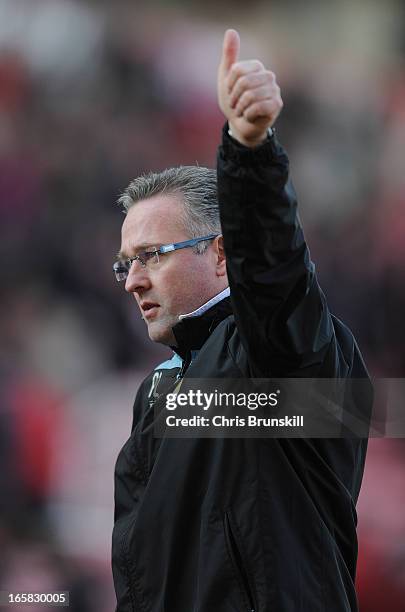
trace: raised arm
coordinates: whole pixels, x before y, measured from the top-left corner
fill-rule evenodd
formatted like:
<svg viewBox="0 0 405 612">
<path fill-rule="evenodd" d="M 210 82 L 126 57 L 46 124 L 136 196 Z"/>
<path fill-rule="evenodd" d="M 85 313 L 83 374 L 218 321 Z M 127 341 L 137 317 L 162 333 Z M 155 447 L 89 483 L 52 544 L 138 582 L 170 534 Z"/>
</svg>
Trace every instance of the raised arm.
<svg viewBox="0 0 405 612">
<path fill-rule="evenodd" d="M 288 375 L 293 376 L 335 375 L 332 341 L 334 337 L 333 326 L 324 296 L 319 288 L 297 213 L 295 191 L 289 179 L 288 157 L 273 135 L 269 135 L 268 129 L 273 126 L 283 106 L 275 75 L 256 60 L 239 61 L 239 36 L 233 29 L 225 33 L 223 53 L 218 73 L 218 95 L 220 107 L 228 121 L 218 156 L 218 191 L 231 297 L 237 325 L 247 354 L 252 376 Z M 329 350 L 329 367 L 325 367 L 325 357 Z"/>
</svg>

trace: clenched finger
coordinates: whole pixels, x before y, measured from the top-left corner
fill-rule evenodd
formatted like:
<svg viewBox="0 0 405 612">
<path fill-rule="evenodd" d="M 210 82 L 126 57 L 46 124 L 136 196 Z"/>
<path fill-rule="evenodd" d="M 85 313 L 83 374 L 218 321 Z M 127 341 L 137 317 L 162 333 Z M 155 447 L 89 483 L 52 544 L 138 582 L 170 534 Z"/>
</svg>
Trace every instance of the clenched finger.
<svg viewBox="0 0 405 612">
<path fill-rule="evenodd" d="M 228 93 L 232 92 L 234 85 L 239 78 L 247 74 L 260 71 L 264 71 L 264 67 L 262 63 L 258 60 L 248 60 L 234 63 L 229 72 L 227 79 Z"/>
<path fill-rule="evenodd" d="M 252 123 L 256 120 L 260 118 L 266 118 L 274 122 L 280 112 L 283 105 L 281 99 L 270 98 L 252 104 L 246 108 L 243 114 L 244 118 L 248 121 Z"/>
<path fill-rule="evenodd" d="M 256 71 L 258 72 L 249 73 L 239 78 L 235 83 L 230 95 L 230 105 L 232 109 L 236 104 L 239 98 L 246 90 L 250 89 L 254 89 L 260 86 L 267 84 L 271 84 L 275 82 L 275 78 L 274 74 L 269 71 Z"/>
<path fill-rule="evenodd" d="M 254 89 L 249 89 L 242 94 L 237 103 L 235 110 L 236 116 L 242 116 L 247 108 L 253 104 L 272 98 L 274 91 L 268 84 Z"/>
</svg>

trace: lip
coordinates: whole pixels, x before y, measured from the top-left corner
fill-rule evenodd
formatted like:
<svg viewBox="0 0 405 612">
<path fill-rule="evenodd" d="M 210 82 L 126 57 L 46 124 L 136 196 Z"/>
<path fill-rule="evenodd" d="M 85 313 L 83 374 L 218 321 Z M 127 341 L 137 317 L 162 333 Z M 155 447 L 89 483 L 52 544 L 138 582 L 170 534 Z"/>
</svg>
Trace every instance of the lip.
<svg viewBox="0 0 405 612">
<path fill-rule="evenodd" d="M 144 318 L 147 319 L 151 318 L 155 316 L 158 310 L 159 306 L 159 304 L 147 302 L 143 302 L 145 303 L 140 304 Z"/>
</svg>

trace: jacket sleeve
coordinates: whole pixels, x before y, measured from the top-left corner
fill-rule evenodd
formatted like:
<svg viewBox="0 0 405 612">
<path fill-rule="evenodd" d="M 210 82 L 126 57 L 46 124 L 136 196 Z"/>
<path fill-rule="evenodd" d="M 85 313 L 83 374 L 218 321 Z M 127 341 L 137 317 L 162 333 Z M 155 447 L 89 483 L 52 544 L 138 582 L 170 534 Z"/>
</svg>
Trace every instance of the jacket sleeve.
<svg viewBox="0 0 405 612">
<path fill-rule="evenodd" d="M 325 370 L 322 366 L 335 334 L 325 298 L 317 282 L 314 265 L 311 261 L 297 212 L 296 194 L 289 178 L 289 163 L 287 155 L 274 135 L 259 147 L 252 149 L 243 146 L 229 136 L 225 124 L 222 144 L 218 152 L 218 194 L 232 304 L 238 329 L 243 347 L 246 352 L 251 376 L 316 376 L 322 370 L 324 376 L 335 376 L 335 372 Z"/>
</svg>

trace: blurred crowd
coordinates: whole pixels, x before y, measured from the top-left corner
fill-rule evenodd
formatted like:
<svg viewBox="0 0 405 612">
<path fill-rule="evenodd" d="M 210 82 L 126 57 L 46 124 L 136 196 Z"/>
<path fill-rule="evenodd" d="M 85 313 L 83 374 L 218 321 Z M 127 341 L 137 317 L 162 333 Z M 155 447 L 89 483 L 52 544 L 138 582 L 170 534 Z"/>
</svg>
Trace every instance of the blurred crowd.
<svg viewBox="0 0 405 612">
<path fill-rule="evenodd" d="M 216 12 L 214 4 L 155 2 L 147 7 L 140 3 L 67 0 L 0 0 L 0 260 L 2 264 L 0 298 L 0 590 L 70 590 L 71 609 L 78 612 L 113 610 L 113 597 L 109 563 L 114 459 L 130 431 L 132 401 L 139 381 L 168 351 L 149 342 L 134 304 L 112 277 L 112 265 L 118 246 L 122 213 L 114 203 L 130 180 L 143 171 L 181 164 L 214 165 L 222 121 L 216 102 L 215 77 L 223 30 L 230 25 L 241 30 L 244 56 L 259 56 L 277 73 L 285 106 L 277 125 L 279 138 L 288 150 L 308 243 L 332 311 L 352 327 L 373 376 L 402 377 L 405 370 L 405 164 L 405 9 L 393 0 L 381 6 L 369 0 L 352 3 L 308 3 L 298 8 L 291 2 L 224 3 Z M 362 612 L 405 612 L 405 536 L 404 501 L 405 446 L 402 440 L 372 440 L 359 507 L 360 554 L 358 584 Z"/>
</svg>

